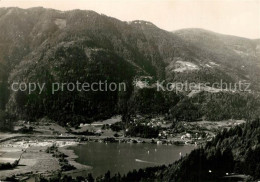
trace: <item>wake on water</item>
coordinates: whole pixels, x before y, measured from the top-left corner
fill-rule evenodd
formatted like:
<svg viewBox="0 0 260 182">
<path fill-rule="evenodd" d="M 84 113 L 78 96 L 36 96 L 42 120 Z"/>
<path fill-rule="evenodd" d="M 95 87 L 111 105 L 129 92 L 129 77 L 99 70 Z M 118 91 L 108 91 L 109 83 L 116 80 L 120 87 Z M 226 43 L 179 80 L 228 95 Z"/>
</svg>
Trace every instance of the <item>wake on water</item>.
<svg viewBox="0 0 260 182">
<path fill-rule="evenodd" d="M 146 163 L 153 164 L 157 164 L 159 163 L 153 162 L 151 162 L 138 159 L 135 159 L 136 162 Z"/>
</svg>

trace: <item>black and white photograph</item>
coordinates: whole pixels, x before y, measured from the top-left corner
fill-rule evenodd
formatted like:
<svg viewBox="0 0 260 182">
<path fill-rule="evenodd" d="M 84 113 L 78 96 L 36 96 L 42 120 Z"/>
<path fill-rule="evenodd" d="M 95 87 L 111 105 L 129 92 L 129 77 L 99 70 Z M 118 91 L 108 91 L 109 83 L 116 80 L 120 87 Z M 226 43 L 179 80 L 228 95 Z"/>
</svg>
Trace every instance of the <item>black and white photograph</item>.
<svg viewBox="0 0 260 182">
<path fill-rule="evenodd" d="M 260 0 L 0 0 L 0 182 L 260 182 Z"/>
</svg>

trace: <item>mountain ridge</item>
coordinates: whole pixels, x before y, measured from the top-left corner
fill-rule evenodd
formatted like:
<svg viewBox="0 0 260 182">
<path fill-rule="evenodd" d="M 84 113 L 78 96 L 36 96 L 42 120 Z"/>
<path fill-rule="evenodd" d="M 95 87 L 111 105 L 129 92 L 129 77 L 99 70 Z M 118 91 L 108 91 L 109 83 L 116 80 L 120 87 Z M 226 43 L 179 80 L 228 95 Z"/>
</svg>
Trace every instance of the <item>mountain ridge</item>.
<svg viewBox="0 0 260 182">
<path fill-rule="evenodd" d="M 28 114 L 40 117 L 51 114 L 52 110 L 64 116 L 64 120 L 78 120 L 74 119 L 66 119 L 67 115 L 73 115 L 80 120 L 94 117 L 96 113 L 100 113 L 100 117 L 107 117 L 125 109 L 129 100 L 135 93 L 132 84 L 134 80 L 144 76 L 150 76 L 154 80 L 165 80 L 169 82 L 193 82 L 197 83 L 206 82 L 214 83 L 222 80 L 228 83 L 235 83 L 240 81 L 252 83 L 252 89 L 259 90 L 260 69 L 259 52 L 253 50 L 256 41 L 250 41 L 246 39 L 215 34 L 210 34 L 203 32 L 189 32 L 189 30 L 182 30 L 172 33 L 161 29 L 147 21 L 137 20 L 130 22 L 126 22 L 91 11 L 82 10 L 60 11 L 51 9 L 39 8 L 22 9 L 18 8 L 0 8 L 0 76 L 2 93 L 1 98 L 1 109 L 26 118 Z M 129 90 L 126 94 L 114 93 L 105 94 L 101 93 L 59 93 L 55 96 L 48 95 L 49 91 L 40 96 L 17 92 L 10 91 L 10 84 L 16 81 L 33 82 L 45 82 L 49 84 L 53 82 L 82 81 L 86 80 L 94 82 L 101 79 L 118 82 L 126 81 Z M 96 100 L 99 96 L 103 99 Z M 123 103 L 123 107 L 118 105 Z"/>
</svg>

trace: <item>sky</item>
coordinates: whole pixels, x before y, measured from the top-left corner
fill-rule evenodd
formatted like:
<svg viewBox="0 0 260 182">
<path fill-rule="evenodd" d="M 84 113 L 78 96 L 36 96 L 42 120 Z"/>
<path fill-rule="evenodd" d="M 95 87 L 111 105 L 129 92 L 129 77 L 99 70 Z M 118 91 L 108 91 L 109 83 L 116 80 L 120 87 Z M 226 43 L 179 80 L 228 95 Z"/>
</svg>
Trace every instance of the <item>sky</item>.
<svg viewBox="0 0 260 182">
<path fill-rule="evenodd" d="M 250 38 L 260 38 L 260 0 L 0 0 L 0 7 L 21 7 L 19 8 L 42 7 L 51 8 L 61 10 L 70 10 L 74 9 L 91 10 L 110 16 L 114 17 L 123 21 L 142 20 L 150 21 L 160 28 L 170 31 L 186 28 L 200 28 L 209 30 L 220 33 Z"/>
</svg>

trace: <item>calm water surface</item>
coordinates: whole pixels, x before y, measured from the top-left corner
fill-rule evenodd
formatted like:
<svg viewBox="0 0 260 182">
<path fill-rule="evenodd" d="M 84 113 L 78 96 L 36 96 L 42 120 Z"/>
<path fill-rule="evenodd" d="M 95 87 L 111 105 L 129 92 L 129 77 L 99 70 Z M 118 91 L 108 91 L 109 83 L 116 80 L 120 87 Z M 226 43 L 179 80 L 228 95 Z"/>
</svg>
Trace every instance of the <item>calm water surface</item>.
<svg viewBox="0 0 260 182">
<path fill-rule="evenodd" d="M 120 174 L 125 174 L 129 171 L 134 169 L 138 169 L 147 167 L 160 165 L 172 163 L 180 158 L 180 153 L 184 155 L 194 149 L 194 146 L 178 146 L 172 145 L 168 146 L 166 145 L 146 144 L 139 144 L 117 143 L 109 143 L 107 144 L 103 143 L 92 142 L 82 145 L 72 147 L 76 155 L 80 156 L 76 161 L 82 164 L 84 164 L 94 168 L 90 171 L 95 177 L 105 174 L 109 169 L 112 175 L 120 171 Z"/>
</svg>

